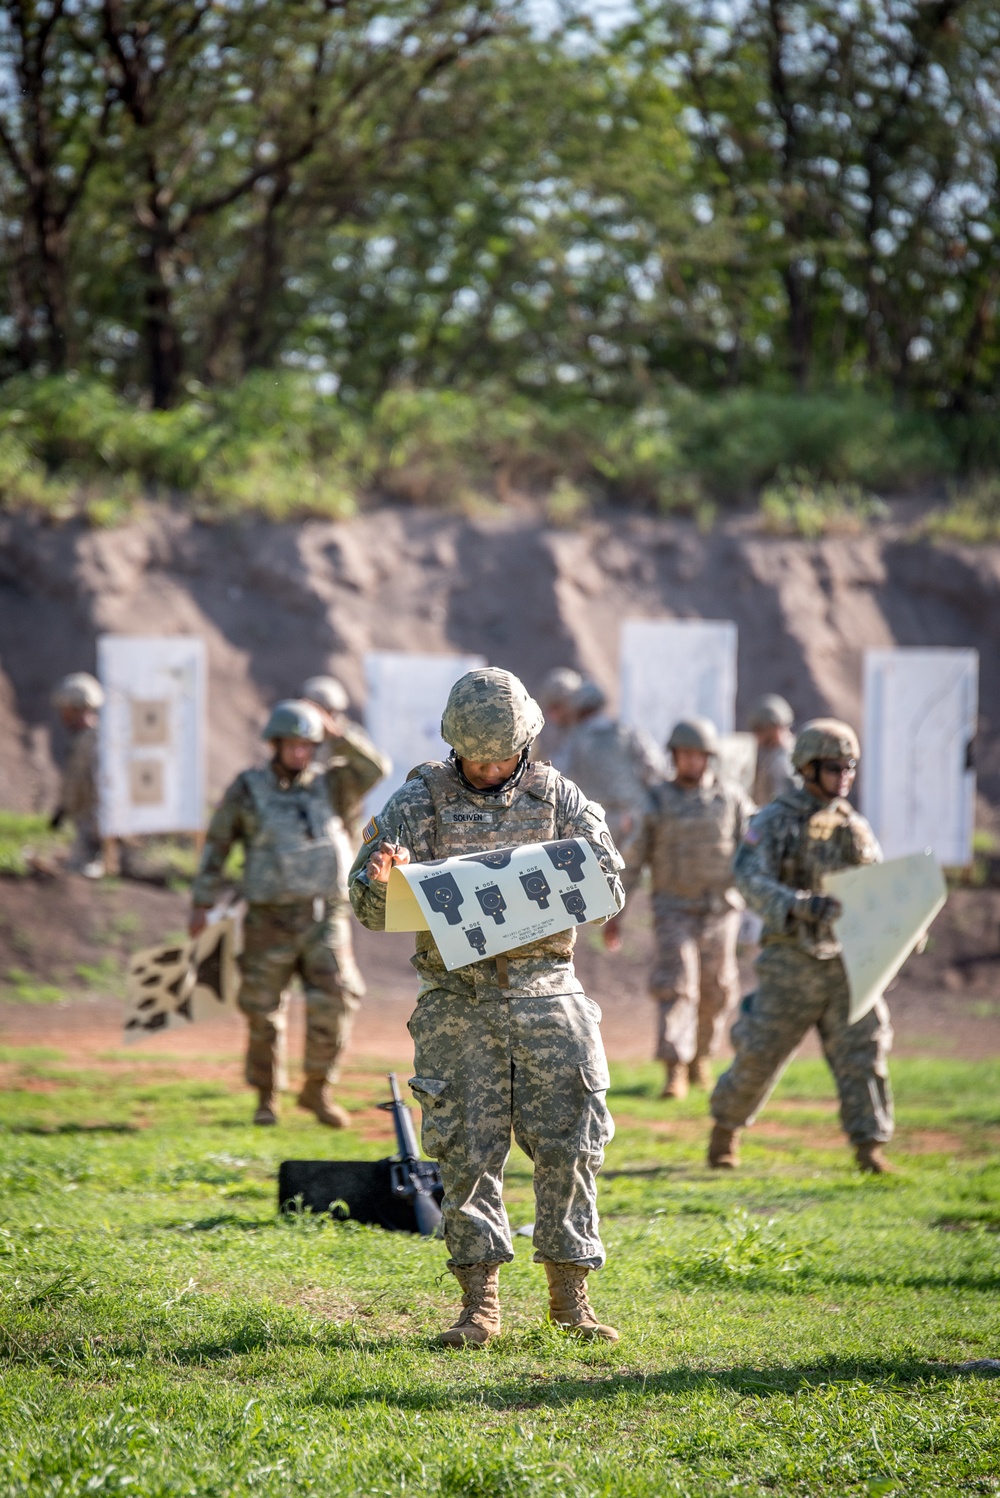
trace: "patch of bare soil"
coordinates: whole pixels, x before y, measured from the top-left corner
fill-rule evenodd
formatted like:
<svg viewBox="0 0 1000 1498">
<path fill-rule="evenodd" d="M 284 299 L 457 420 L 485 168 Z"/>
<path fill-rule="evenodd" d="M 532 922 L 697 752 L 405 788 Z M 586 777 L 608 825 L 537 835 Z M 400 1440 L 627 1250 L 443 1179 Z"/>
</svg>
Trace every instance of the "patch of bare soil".
<svg viewBox="0 0 1000 1498">
<path fill-rule="evenodd" d="M 124 964 L 133 950 L 164 940 L 183 929 L 188 903 L 181 894 L 133 882 L 93 883 L 74 876 L 49 880 L 0 880 L 0 1046 L 48 1045 L 64 1050 L 73 1063 L 125 1073 L 135 1066 L 196 1067 L 199 1076 L 238 1081 L 245 1029 L 238 1014 L 150 1038 L 125 1051 L 121 1027 Z M 1000 963 L 990 958 L 1000 945 L 1000 890 L 956 890 L 934 927 L 928 952 L 909 961 L 889 995 L 898 1054 L 980 1058 L 1000 1053 Z M 587 991 L 603 1008 L 605 1044 L 612 1059 L 645 1059 L 652 1054 L 655 1010 L 646 993 L 652 945 L 647 898 L 641 892 L 630 903 L 621 954 L 607 955 L 594 928 L 586 929 L 578 946 L 578 970 Z M 371 1057 L 406 1070 L 413 1052 L 406 1026 L 418 984 L 410 964 L 411 936 L 373 934 L 354 924 L 356 950 L 368 987 L 346 1059 L 343 1086 L 349 1097 L 354 1069 Z M 67 997 L 59 1003 L 18 1003 L 16 991 L 26 985 L 58 987 Z M 289 1054 L 293 1061 L 301 1054 L 303 1007 L 296 994 L 290 1008 Z M 753 988 L 752 954 L 743 955 L 743 991 Z M 808 1037 L 802 1054 L 819 1053 L 816 1037 Z"/>
</svg>

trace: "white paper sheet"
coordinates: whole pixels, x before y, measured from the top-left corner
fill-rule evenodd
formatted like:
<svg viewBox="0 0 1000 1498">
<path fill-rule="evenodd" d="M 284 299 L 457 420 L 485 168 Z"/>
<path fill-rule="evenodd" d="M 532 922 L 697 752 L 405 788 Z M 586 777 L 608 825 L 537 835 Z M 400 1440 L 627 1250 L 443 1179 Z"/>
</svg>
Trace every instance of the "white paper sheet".
<svg viewBox="0 0 1000 1498">
<path fill-rule="evenodd" d="M 127 1044 L 164 1030 L 182 1028 L 235 1007 L 239 986 L 239 973 L 235 953 L 235 921 L 224 918 L 206 927 L 197 938 L 147 949 L 132 956 L 127 977 L 124 1037 Z"/>
<path fill-rule="evenodd" d="M 928 851 L 878 864 L 839 871 L 825 876 L 824 891 L 837 897 L 845 908 L 834 927 L 843 945 L 843 959 L 850 987 L 850 1023 L 854 1023 L 867 1013 L 917 945 L 944 904 L 947 892 L 944 879 L 934 855 Z"/>
<path fill-rule="evenodd" d="M 100 786 L 100 829 L 104 837 L 198 831 L 205 823 L 205 652 L 203 640 L 195 636 L 153 637 L 101 636 L 98 641 L 98 674 L 107 694 L 99 729 Z"/>
<path fill-rule="evenodd" d="M 977 726 L 978 700 L 978 654 L 975 650 L 902 648 L 864 653 L 864 725 L 860 779 L 861 807 L 890 859 L 931 847 L 942 866 L 963 867 L 971 863 L 976 780 L 970 753 Z"/>
<path fill-rule="evenodd" d="M 756 771 L 758 745 L 756 738 L 751 732 L 735 732 L 721 735 L 718 762 L 720 775 L 724 778 L 736 782 L 749 793 L 752 789 Z"/>
<path fill-rule="evenodd" d="M 378 812 L 415 766 L 426 761 L 446 759 L 449 752 L 440 735 L 440 720 L 451 686 L 465 673 L 486 663 L 479 655 L 429 655 L 390 651 L 366 652 L 364 663 L 367 691 L 364 725 L 373 742 L 392 761 L 389 775 L 376 786 L 365 804 L 370 815 Z"/>
<path fill-rule="evenodd" d="M 663 745 L 677 720 L 693 714 L 709 718 L 723 735 L 733 733 L 736 689 L 737 625 L 731 621 L 625 619 L 621 628 L 621 718 L 627 725 L 647 731 L 659 747 Z"/>
<path fill-rule="evenodd" d="M 386 930 L 430 930 L 449 971 L 503 953 L 563 930 L 611 915 L 615 908 L 612 894 L 592 848 L 583 839 L 567 839 L 463 855 L 443 860 L 392 868 L 387 895 Z"/>
</svg>

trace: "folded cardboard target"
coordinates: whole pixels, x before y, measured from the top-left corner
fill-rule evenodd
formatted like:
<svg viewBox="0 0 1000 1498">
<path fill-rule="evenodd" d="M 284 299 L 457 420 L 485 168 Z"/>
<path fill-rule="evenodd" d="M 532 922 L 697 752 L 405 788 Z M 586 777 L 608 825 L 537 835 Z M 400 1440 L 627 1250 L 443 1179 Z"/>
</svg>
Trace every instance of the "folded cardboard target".
<svg viewBox="0 0 1000 1498">
<path fill-rule="evenodd" d="M 390 931 L 429 930 L 449 971 L 504 953 L 563 930 L 613 915 L 616 905 L 594 851 L 584 839 L 573 838 L 459 855 L 447 859 L 393 867 L 387 889 L 386 929 Z"/>
<path fill-rule="evenodd" d="M 172 1028 L 184 1027 L 234 1007 L 239 987 L 239 974 L 235 950 L 235 921 L 227 917 L 208 926 L 196 938 L 162 945 L 136 953 L 130 963 L 127 977 L 124 1028 L 126 1042 L 134 1042 L 150 1034 Z"/>
</svg>

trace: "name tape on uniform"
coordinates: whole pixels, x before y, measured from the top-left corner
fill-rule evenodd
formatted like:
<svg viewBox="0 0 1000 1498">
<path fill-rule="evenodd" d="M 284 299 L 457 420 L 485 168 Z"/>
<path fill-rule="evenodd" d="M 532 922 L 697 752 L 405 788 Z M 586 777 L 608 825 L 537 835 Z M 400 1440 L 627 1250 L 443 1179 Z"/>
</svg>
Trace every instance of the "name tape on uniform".
<svg viewBox="0 0 1000 1498">
<path fill-rule="evenodd" d="M 387 889 L 386 931 L 430 930 L 447 969 L 454 970 L 614 913 L 616 904 L 594 852 L 583 838 L 562 840 L 460 855 L 441 860 L 392 868 Z"/>
</svg>

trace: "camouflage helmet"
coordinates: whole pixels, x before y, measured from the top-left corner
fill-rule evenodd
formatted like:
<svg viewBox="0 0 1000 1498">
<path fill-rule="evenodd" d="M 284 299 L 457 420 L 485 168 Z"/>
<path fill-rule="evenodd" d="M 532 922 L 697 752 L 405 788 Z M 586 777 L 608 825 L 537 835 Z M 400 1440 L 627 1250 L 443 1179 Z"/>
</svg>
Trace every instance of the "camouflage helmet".
<svg viewBox="0 0 1000 1498">
<path fill-rule="evenodd" d="M 262 735 L 264 740 L 274 740 L 284 738 L 301 738 L 316 744 L 323 742 L 325 731 L 319 713 L 312 703 L 298 699 L 285 699 L 277 703 L 272 709 Z"/>
<path fill-rule="evenodd" d="M 538 692 L 538 700 L 543 708 L 557 707 L 568 705 L 576 692 L 583 685 L 583 679 L 578 671 L 566 667 L 556 667 L 549 671 L 543 679 Z"/>
<path fill-rule="evenodd" d="M 790 728 L 794 721 L 794 713 L 789 703 L 778 694 L 766 694 L 759 699 L 754 706 L 749 717 L 749 726 L 751 730 L 769 727 Z"/>
<path fill-rule="evenodd" d="M 52 693 L 52 703 L 58 709 L 81 709 L 98 710 L 104 705 L 105 693 L 99 681 L 88 672 L 73 672 L 61 679 Z"/>
<path fill-rule="evenodd" d="M 860 758 L 860 745 L 857 735 L 849 725 L 833 718 L 818 718 L 809 721 L 800 729 L 792 753 L 792 761 L 795 768 L 800 770 L 813 761 L 825 759 Z"/>
<path fill-rule="evenodd" d="M 607 704 L 607 695 L 595 681 L 588 679 L 583 681 L 571 698 L 571 706 L 578 712 L 582 714 L 588 714 L 599 710 Z"/>
<path fill-rule="evenodd" d="M 332 713 L 345 713 L 349 705 L 349 697 L 346 689 L 337 678 L 327 675 L 317 675 L 307 679 L 300 689 L 300 697 L 317 705 Z"/>
<path fill-rule="evenodd" d="M 719 737 L 715 725 L 707 718 L 693 716 L 679 721 L 674 725 L 667 743 L 668 750 L 695 750 L 711 755 L 719 754 Z"/>
<path fill-rule="evenodd" d="M 458 757 L 477 763 L 498 763 L 520 754 L 538 735 L 545 723 L 542 711 L 518 678 L 508 671 L 489 667 L 476 669 L 463 675 L 451 689 L 441 722 L 442 737 L 455 751 Z"/>
</svg>

